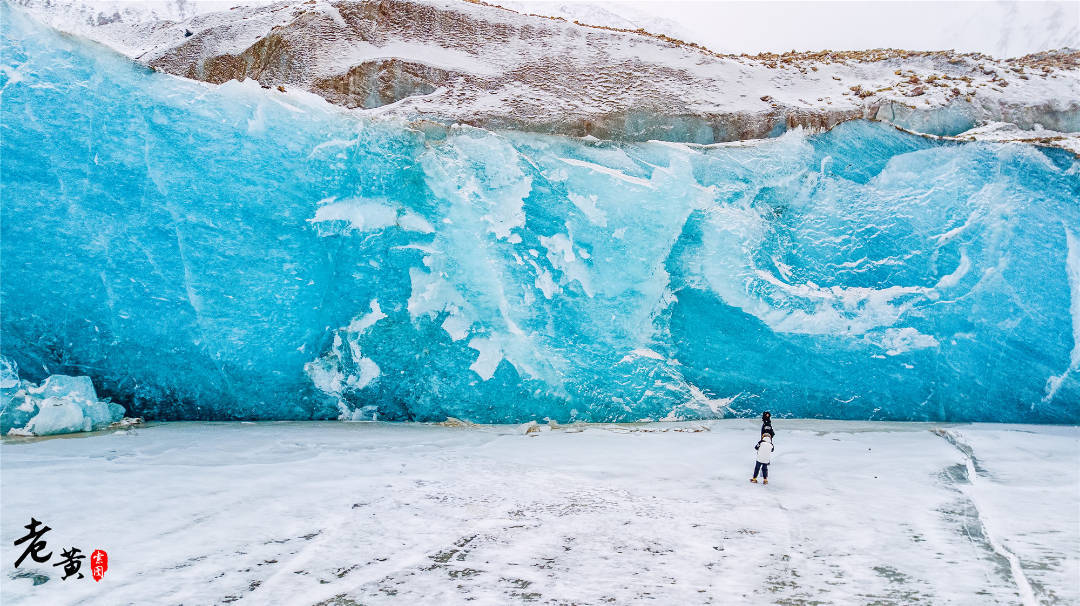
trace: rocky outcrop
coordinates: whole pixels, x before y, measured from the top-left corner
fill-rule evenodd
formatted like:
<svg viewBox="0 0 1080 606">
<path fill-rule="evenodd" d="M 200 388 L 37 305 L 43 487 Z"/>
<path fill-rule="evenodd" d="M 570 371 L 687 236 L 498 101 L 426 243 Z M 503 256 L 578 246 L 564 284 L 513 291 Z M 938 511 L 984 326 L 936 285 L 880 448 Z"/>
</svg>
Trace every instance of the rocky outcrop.
<svg viewBox="0 0 1080 606">
<path fill-rule="evenodd" d="M 435 92 L 440 84 L 457 75 L 453 72 L 418 63 L 405 61 L 395 58 L 390 58 L 364 62 L 349 69 L 346 74 L 313 80 L 311 90 L 333 103 L 352 108 L 371 109 L 391 104 L 415 95 L 426 95 Z"/>
<path fill-rule="evenodd" d="M 707 143 L 773 136 L 793 127 L 824 129 L 854 117 L 888 121 L 913 131 L 952 136 L 991 122 L 1011 123 L 1026 131 L 1039 127 L 1066 133 L 1080 131 L 1080 52 L 1067 50 L 1002 61 L 980 54 L 890 50 L 742 55 L 724 55 L 669 37 L 522 14 L 491 5 L 443 0 L 296 0 L 194 16 L 180 21 L 125 19 L 123 14 L 67 19 L 63 6 L 40 0 L 22 0 L 32 13 L 50 23 L 105 42 L 154 69 L 207 82 L 253 79 L 265 87 L 297 88 L 313 92 L 333 103 L 389 117 L 625 140 L 660 139 Z"/>
</svg>

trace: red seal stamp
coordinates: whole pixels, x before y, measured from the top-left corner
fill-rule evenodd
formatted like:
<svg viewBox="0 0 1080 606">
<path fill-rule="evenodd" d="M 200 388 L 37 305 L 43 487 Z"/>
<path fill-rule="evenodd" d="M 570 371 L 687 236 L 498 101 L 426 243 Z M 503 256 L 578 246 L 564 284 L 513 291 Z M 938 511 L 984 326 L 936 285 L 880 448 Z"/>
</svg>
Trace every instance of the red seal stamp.
<svg viewBox="0 0 1080 606">
<path fill-rule="evenodd" d="M 107 554 L 104 550 L 98 549 L 91 554 L 91 569 L 92 575 L 95 581 L 100 581 L 108 567 L 108 558 Z"/>
</svg>

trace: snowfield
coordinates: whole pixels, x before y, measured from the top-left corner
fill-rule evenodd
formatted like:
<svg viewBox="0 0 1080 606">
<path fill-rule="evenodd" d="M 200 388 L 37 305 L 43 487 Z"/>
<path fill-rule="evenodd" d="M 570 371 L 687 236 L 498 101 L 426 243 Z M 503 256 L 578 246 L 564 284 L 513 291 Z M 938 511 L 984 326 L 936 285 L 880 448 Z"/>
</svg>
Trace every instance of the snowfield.
<svg viewBox="0 0 1080 606">
<path fill-rule="evenodd" d="M 758 422 L 744 419 L 690 424 L 581 425 L 564 427 L 460 426 L 365 423 L 173 423 L 77 438 L 4 440 L 2 454 L 4 604 L 160 604 L 601 603 L 1074 604 L 1080 599 L 1080 431 L 1077 427 L 925 424 L 776 420 L 777 446 L 768 486 L 750 484 Z M 12 565 L 22 550 L 12 545 L 32 517 L 49 524 L 48 549 L 106 549 L 110 566 L 102 581 L 67 579 L 51 563 Z"/>
</svg>

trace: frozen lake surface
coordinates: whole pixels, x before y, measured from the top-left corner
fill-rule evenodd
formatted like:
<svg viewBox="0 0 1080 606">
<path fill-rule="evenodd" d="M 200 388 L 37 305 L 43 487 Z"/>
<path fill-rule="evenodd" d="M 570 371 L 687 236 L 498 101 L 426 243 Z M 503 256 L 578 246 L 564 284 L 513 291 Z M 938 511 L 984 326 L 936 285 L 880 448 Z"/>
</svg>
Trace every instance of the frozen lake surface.
<svg viewBox="0 0 1080 606">
<path fill-rule="evenodd" d="M 512 426 L 450 427 L 432 425 L 317 422 L 158 424 L 114 434 L 4 442 L 1 448 L 3 604 L 248 604 L 513 603 L 562 604 L 847 603 L 906 604 L 1079 603 L 1080 590 L 1080 428 L 1056 426 L 958 425 L 779 420 L 770 486 L 750 484 L 757 421 L 729 420 L 692 424 L 591 425 L 541 431 L 531 436 Z M 109 569 L 99 583 L 90 578 L 62 580 L 59 551 L 72 546 L 109 553 Z M 49 563 L 13 565 L 23 549 L 14 545 L 32 516 L 48 524 Z"/>
</svg>

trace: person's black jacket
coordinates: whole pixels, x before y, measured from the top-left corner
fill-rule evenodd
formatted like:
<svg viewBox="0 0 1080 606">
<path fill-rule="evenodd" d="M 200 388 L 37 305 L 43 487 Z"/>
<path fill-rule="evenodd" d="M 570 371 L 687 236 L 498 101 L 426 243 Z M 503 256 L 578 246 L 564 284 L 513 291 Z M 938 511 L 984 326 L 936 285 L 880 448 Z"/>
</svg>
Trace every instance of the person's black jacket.
<svg viewBox="0 0 1080 606">
<path fill-rule="evenodd" d="M 762 415 L 762 425 L 760 435 L 769 434 L 771 438 L 775 436 L 774 430 L 771 425 L 771 416 L 769 412 L 764 412 Z"/>
</svg>

